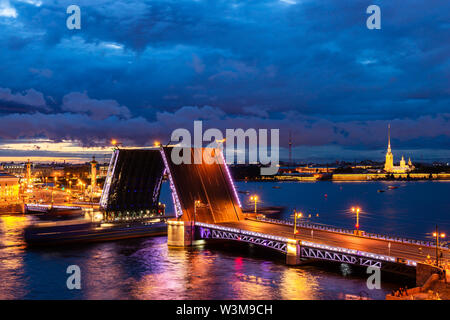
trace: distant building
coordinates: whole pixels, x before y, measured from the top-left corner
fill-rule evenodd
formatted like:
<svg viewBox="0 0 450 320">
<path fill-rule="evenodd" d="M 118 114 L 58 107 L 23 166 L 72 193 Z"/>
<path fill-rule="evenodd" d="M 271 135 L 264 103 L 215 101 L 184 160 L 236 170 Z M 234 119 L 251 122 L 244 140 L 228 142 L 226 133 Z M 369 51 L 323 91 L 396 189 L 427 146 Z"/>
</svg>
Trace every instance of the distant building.
<svg viewBox="0 0 450 320">
<path fill-rule="evenodd" d="M 385 163 L 384 170 L 389 173 L 406 173 L 413 170 L 414 168 L 410 158 L 409 157 L 408 164 L 406 164 L 403 154 L 399 165 L 400 166 L 394 166 L 394 159 L 393 154 L 391 150 L 390 137 L 390 125 L 389 123 L 388 130 L 388 148 L 387 150 Z"/>
<path fill-rule="evenodd" d="M 64 168 L 64 175 L 67 177 L 83 179 L 90 179 L 91 175 L 91 165 L 88 163 L 84 163 L 82 164 L 76 164 L 66 165 Z"/>
<path fill-rule="evenodd" d="M 0 205 L 2 204 L 16 202 L 19 198 L 19 178 L 10 174 L 9 174 L 4 171 L 0 171 Z"/>
<path fill-rule="evenodd" d="M 3 163 L 2 165 L 3 171 L 12 175 L 19 176 L 23 176 L 25 173 L 25 164 L 20 164 L 12 162 L 10 163 Z"/>
<path fill-rule="evenodd" d="M 109 168 L 109 164 L 99 164 L 98 167 L 99 167 L 98 172 L 98 176 L 99 178 L 103 178 L 107 176 L 108 168 Z"/>
<path fill-rule="evenodd" d="M 306 166 L 302 167 L 296 167 L 295 170 L 296 172 L 301 173 L 329 173 L 333 172 L 336 168 L 332 167 Z"/>
<path fill-rule="evenodd" d="M 64 166 L 62 166 L 54 164 L 37 164 L 32 166 L 32 175 L 36 178 L 45 179 L 45 177 L 51 177 L 60 176 L 58 177 L 64 176 Z"/>
</svg>

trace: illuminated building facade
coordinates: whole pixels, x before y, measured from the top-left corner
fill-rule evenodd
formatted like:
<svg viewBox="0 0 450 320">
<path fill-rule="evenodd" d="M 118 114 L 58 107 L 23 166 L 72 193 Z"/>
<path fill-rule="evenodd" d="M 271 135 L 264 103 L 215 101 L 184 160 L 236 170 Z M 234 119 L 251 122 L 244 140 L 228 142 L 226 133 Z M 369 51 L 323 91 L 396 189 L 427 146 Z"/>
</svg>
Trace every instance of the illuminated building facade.
<svg viewBox="0 0 450 320">
<path fill-rule="evenodd" d="M 21 164 L 11 162 L 13 163 L 3 163 L 2 166 L 2 170 L 12 175 L 23 176 L 25 171 L 25 166 L 22 162 Z"/>
<path fill-rule="evenodd" d="M 0 172 L 0 200 L 1 204 L 8 204 L 13 202 L 17 202 L 19 199 L 19 178 L 17 177 L 4 172 Z"/>
<path fill-rule="evenodd" d="M 391 150 L 390 135 L 390 125 L 389 123 L 388 130 L 388 148 L 387 150 L 385 163 L 384 170 L 389 173 L 406 173 L 414 169 L 414 167 L 411 161 L 411 159 L 408 160 L 408 164 L 406 164 L 406 162 L 403 156 L 402 157 L 399 166 L 394 166 L 394 159 L 393 154 Z"/>
</svg>

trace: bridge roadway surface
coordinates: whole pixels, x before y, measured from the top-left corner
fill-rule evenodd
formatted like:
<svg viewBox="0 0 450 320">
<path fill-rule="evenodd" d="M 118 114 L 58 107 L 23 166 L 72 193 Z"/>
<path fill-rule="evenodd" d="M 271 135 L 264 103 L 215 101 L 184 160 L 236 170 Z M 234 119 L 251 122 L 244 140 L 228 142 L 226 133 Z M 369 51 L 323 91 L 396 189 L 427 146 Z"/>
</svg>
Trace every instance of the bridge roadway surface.
<svg viewBox="0 0 450 320">
<path fill-rule="evenodd" d="M 395 242 L 391 241 L 391 247 L 389 252 L 388 243 L 390 241 L 362 237 L 321 230 L 314 229 L 312 237 L 311 234 L 311 229 L 298 227 L 299 234 L 294 237 L 293 230 L 293 226 L 290 226 L 246 219 L 238 222 L 215 223 L 221 226 L 239 229 L 292 239 L 303 240 L 325 245 L 333 246 L 389 256 L 420 262 L 425 261 L 428 254 L 434 261 L 436 252 L 434 247 L 422 246 L 411 244 Z M 443 260 L 450 261 L 450 253 L 448 249 L 443 249 Z M 418 248 L 422 248 L 421 252 Z"/>
</svg>

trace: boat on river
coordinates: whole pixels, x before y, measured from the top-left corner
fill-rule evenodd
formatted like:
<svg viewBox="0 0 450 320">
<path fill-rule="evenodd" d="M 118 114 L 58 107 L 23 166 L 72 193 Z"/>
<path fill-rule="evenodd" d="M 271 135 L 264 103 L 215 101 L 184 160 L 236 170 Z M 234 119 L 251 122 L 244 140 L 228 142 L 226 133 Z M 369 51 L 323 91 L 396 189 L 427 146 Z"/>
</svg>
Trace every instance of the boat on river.
<svg viewBox="0 0 450 320">
<path fill-rule="evenodd" d="M 67 220 L 71 219 L 84 218 L 85 214 L 82 208 L 77 206 L 66 206 L 52 205 L 30 204 L 25 204 L 25 213 L 28 214 L 33 215 L 43 220 Z"/>
<path fill-rule="evenodd" d="M 25 240 L 29 246 L 42 246 L 94 242 L 105 241 L 152 236 L 167 235 L 167 230 L 166 219 L 170 217 L 158 217 L 151 219 L 134 220 L 128 221 L 98 222 L 82 219 L 67 221 L 62 221 L 44 222 L 33 224 L 25 228 L 24 233 Z"/>
</svg>

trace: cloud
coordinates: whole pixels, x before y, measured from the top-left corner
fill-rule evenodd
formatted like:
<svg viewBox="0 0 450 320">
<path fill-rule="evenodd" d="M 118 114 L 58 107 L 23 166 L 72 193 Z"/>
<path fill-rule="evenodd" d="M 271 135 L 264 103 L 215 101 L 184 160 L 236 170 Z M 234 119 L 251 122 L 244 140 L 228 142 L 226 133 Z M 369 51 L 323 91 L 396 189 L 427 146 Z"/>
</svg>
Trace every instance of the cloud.
<svg viewBox="0 0 450 320">
<path fill-rule="evenodd" d="M 382 5 L 382 29 L 375 31 L 365 28 L 366 4 L 363 0 L 330 2 L 305 0 L 299 1 L 262 0 L 258 1 L 175 1 L 101 0 L 94 2 L 82 0 L 82 30 L 76 31 L 65 29 L 65 2 L 24 0 L 14 3 L 16 18 L 1 17 L 0 55 L 5 63 L 0 65 L 0 86 L 14 89 L 0 89 L 1 113 L 14 119 L 22 117 L 33 125 L 33 121 L 25 115 L 37 110 L 31 106 L 46 102 L 52 107 L 35 115 L 43 124 L 32 126 L 37 133 L 21 128 L 26 136 L 51 135 L 55 140 L 64 137 L 64 133 L 48 125 L 47 120 L 65 124 L 64 117 L 83 127 L 83 132 L 74 128 L 68 135 L 89 144 L 97 138 L 119 133 L 115 128 L 123 128 L 130 138 L 142 142 L 146 135 L 168 135 L 173 127 L 190 127 L 194 119 L 203 119 L 209 127 L 274 127 L 282 129 L 282 140 L 287 143 L 287 132 L 291 129 L 296 144 L 322 146 L 333 144 L 371 148 L 384 148 L 387 122 L 391 122 L 399 143 L 414 146 L 434 145 L 447 146 L 450 134 L 447 129 L 450 95 L 448 83 L 450 66 L 450 43 L 441 40 L 450 38 L 448 22 L 441 13 L 450 11 L 449 1 L 437 0 L 434 6 L 420 0 L 412 0 L 407 7 L 393 1 Z M 136 136 L 131 135 L 133 123 Z M 0 117 L 2 123 L 9 118 Z"/>
<path fill-rule="evenodd" d="M 40 7 L 42 5 L 42 1 L 38 0 L 16 0 L 14 1 L 26 3 L 32 5 L 37 6 L 35 7 Z"/>
<path fill-rule="evenodd" d="M 21 93 L 19 92 L 14 94 L 9 88 L 0 88 L 0 101 L 6 102 L 10 102 L 25 105 L 37 107 L 41 107 L 46 106 L 46 102 L 42 93 L 37 91 L 34 89 L 28 89 Z"/>
<path fill-rule="evenodd" d="M 53 74 L 53 73 L 50 69 L 46 69 L 30 68 L 29 71 L 34 74 L 47 78 L 51 78 Z"/>
<path fill-rule="evenodd" d="M 204 63 L 202 61 L 196 54 L 192 54 L 192 65 L 196 73 L 202 73 L 204 71 L 205 67 Z"/>
<path fill-rule="evenodd" d="M 65 140 L 81 142 L 85 146 L 94 146 L 114 138 L 118 138 L 124 141 L 130 141 L 135 144 L 144 145 L 149 141 L 149 137 L 153 134 L 157 134 L 157 128 L 151 123 L 140 117 L 129 119 L 122 119 L 112 116 L 106 119 L 93 119 L 87 115 L 70 113 L 50 114 L 34 113 L 36 114 L 11 114 L 6 116 L 0 117 L 0 137 L 7 139 L 16 139 L 21 137 L 32 138 L 40 138 L 45 137 L 53 141 L 60 141 Z"/>
<path fill-rule="evenodd" d="M 1 1 L 0 2 L 0 19 L 1 17 L 10 18 L 17 18 L 18 15 L 16 9 L 10 5 L 10 4 L 9 0 L 3 0 Z"/>
<path fill-rule="evenodd" d="M 129 109 L 125 106 L 121 106 L 114 100 L 98 100 L 89 98 L 86 93 L 73 92 L 68 94 L 63 97 L 63 103 L 61 107 L 62 111 L 67 111 L 73 113 L 78 113 L 85 114 L 89 115 L 92 119 L 97 120 L 102 120 L 106 119 L 111 116 L 116 116 L 120 118 L 130 118 L 131 114 Z"/>
<path fill-rule="evenodd" d="M 186 128 L 192 132 L 194 120 L 203 120 L 203 129 L 218 128 L 225 134 L 226 130 L 240 128 L 245 129 L 280 129 L 281 147 L 287 148 L 287 136 L 291 131 L 294 147 L 337 146 L 363 150 L 385 150 L 387 142 L 387 124 L 392 123 L 392 144 L 396 150 L 408 148 L 413 149 L 427 148 L 450 149 L 450 114 L 441 114 L 435 117 L 425 116 L 414 119 L 406 119 L 338 122 L 303 115 L 296 112 L 282 113 L 277 119 L 251 115 L 230 116 L 218 107 L 208 106 L 184 106 L 173 112 L 158 112 L 155 120 L 151 121 L 140 116 L 126 118 L 111 114 L 107 118 L 105 113 L 92 115 L 83 109 L 77 109 L 78 113 L 66 112 L 51 114 L 36 113 L 30 114 L 11 114 L 0 117 L 0 138 L 5 139 L 44 138 L 53 141 L 73 141 L 85 146 L 105 146 L 111 138 L 122 140 L 125 145 L 142 146 L 151 145 L 154 140 L 168 142 L 172 131 L 178 128 Z M 90 101 L 85 94 L 76 94 Z M 119 105 L 110 101 L 108 105 Z"/>
</svg>

